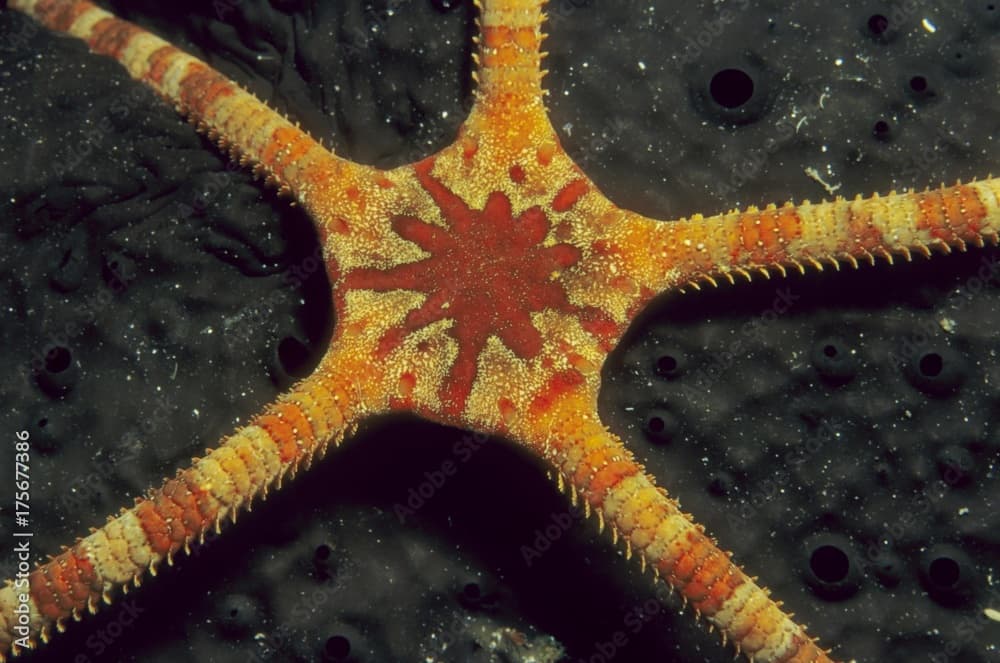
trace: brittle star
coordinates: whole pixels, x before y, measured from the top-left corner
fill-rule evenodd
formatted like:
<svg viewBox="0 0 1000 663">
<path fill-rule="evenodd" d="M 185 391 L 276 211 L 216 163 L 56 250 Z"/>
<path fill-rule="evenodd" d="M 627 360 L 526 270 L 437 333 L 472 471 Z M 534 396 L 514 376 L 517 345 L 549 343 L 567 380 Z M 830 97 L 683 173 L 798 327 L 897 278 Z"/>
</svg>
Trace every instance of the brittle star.
<svg viewBox="0 0 1000 663">
<path fill-rule="evenodd" d="M 541 2 L 486 2 L 481 10 L 475 107 L 453 145 L 415 164 L 383 172 L 342 160 L 206 65 L 86 2 L 12 2 L 50 27 L 85 39 L 93 50 L 116 58 L 202 128 L 292 196 L 313 217 L 323 243 L 338 322 L 334 338 L 318 369 L 255 419 L 138 503 L 32 573 L 27 593 L 9 585 L 0 594 L 4 654 L 17 651 L 15 606 L 29 606 L 29 644 L 44 640 L 112 594 L 192 545 L 275 483 L 340 443 L 363 418 L 389 412 L 414 411 L 427 419 L 511 438 L 544 459 L 561 489 L 659 580 L 676 589 L 700 616 L 750 659 L 765 661 L 826 661 L 826 653 L 657 486 L 596 415 L 601 366 L 631 320 L 656 293 L 834 266 L 978 246 L 997 241 L 999 182 L 990 180 L 923 193 L 756 210 L 661 224 L 611 204 L 562 150 L 545 112 L 541 82 Z"/>
</svg>

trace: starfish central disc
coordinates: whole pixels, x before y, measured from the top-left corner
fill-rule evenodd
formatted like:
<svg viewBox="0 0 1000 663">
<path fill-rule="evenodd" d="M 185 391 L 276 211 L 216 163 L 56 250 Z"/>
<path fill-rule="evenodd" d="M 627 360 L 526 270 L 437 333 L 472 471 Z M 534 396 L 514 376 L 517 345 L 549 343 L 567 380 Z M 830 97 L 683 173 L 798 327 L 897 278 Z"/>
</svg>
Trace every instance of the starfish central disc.
<svg viewBox="0 0 1000 663">
<path fill-rule="evenodd" d="M 358 268 L 344 275 L 345 288 L 380 291 L 411 290 L 427 294 L 422 304 L 408 313 L 402 324 L 387 331 L 380 341 L 379 353 L 384 357 L 398 347 L 406 336 L 430 324 L 443 320 L 452 320 L 449 332 L 458 344 L 458 353 L 439 394 L 448 413 L 459 413 L 464 407 L 476 376 L 477 359 L 491 336 L 495 336 L 519 358 L 532 359 L 542 350 L 543 338 L 531 321 L 531 313 L 550 309 L 573 313 L 579 309 L 571 305 L 559 277 L 562 271 L 580 261 L 581 251 L 567 243 L 544 244 L 551 225 L 544 211 L 536 205 L 514 215 L 509 197 L 501 191 L 490 192 L 482 209 L 472 209 L 464 200 L 431 175 L 433 160 L 429 158 L 415 167 L 420 184 L 432 198 L 447 225 L 434 225 L 412 216 L 394 216 L 391 227 L 401 237 L 418 245 L 431 256 L 387 269 Z"/>
</svg>

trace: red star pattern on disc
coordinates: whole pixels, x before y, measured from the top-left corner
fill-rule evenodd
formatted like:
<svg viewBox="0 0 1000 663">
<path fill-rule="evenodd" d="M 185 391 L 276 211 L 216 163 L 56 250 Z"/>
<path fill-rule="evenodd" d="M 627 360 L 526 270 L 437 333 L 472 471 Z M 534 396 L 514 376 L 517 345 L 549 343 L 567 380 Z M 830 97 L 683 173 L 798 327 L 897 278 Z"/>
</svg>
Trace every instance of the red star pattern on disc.
<svg viewBox="0 0 1000 663">
<path fill-rule="evenodd" d="M 433 225 L 413 216 L 401 215 L 392 218 L 392 228 L 399 236 L 419 246 L 430 257 L 388 269 L 360 268 L 345 274 L 342 288 L 378 291 L 409 290 L 425 294 L 424 302 L 407 313 L 402 324 L 387 331 L 381 338 L 376 356 L 380 361 L 399 347 L 405 337 L 437 321 L 451 321 L 449 333 L 458 344 L 458 352 L 439 397 L 449 415 L 459 415 L 464 409 L 477 372 L 477 360 L 491 336 L 495 336 L 519 358 L 533 359 L 542 351 L 543 337 L 531 320 L 531 313 L 552 310 L 574 315 L 581 309 L 571 304 L 559 279 L 561 273 L 581 261 L 581 251 L 569 243 L 542 244 L 552 227 L 544 210 L 536 204 L 514 215 L 509 197 L 501 191 L 491 191 L 482 210 L 473 209 L 432 175 L 434 159 L 428 159 L 413 167 L 421 185 L 438 207 L 446 226 Z M 574 192 L 583 189 L 579 184 L 553 202 L 553 208 L 564 213 L 572 208 Z M 410 394 L 416 376 L 411 372 L 402 377 Z M 514 170 L 512 182 L 520 179 Z M 407 407 L 405 400 L 397 406 Z"/>
</svg>

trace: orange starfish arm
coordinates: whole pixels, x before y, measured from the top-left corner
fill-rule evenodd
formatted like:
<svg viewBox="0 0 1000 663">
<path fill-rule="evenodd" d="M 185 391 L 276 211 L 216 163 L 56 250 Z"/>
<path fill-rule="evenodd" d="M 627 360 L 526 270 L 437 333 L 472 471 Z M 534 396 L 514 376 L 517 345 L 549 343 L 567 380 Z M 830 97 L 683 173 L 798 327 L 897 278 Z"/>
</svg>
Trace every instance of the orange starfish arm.
<svg viewBox="0 0 1000 663">
<path fill-rule="evenodd" d="M 540 49 L 543 36 L 541 31 L 543 0 L 512 0 L 507 2 L 477 1 L 479 34 L 476 39 L 478 48 L 474 58 L 477 68 L 474 79 L 477 83 L 475 104 L 477 108 L 520 113 L 537 110 L 544 113 L 541 60 L 544 56 Z"/>
<path fill-rule="evenodd" d="M 558 140 L 545 111 L 542 83 L 545 71 L 540 67 L 544 54 L 541 50 L 544 0 L 510 0 L 503 2 L 475 0 L 479 11 L 477 45 L 473 78 L 477 84 L 473 106 L 458 138 L 464 155 L 474 167 L 492 169 L 517 163 L 519 168 L 530 168 L 540 161 L 545 165 L 558 148 Z"/>
<path fill-rule="evenodd" d="M 574 504 L 581 500 L 586 515 L 597 514 L 599 528 L 609 527 L 616 542 L 621 539 L 628 557 L 638 554 L 643 570 L 650 568 L 656 577 L 663 580 L 715 628 L 740 652 L 756 663 L 831 663 L 827 653 L 769 597 L 770 592 L 744 573 L 691 518 L 680 510 L 679 504 L 654 482 L 619 440 L 602 425 L 596 412 L 596 394 L 587 389 L 567 391 L 551 400 L 548 407 L 518 431 L 519 437 L 530 441 L 529 446 L 553 466 L 560 489 L 569 492 Z"/>
<path fill-rule="evenodd" d="M 996 244 L 1000 235 L 1000 179 L 995 178 L 918 193 L 894 194 L 812 204 L 773 206 L 703 218 L 699 215 L 667 224 L 623 212 L 616 240 L 633 279 L 653 291 L 686 286 L 699 287 L 699 283 L 715 284 L 719 278 L 733 282 L 738 275 L 748 279 L 754 274 L 784 273 L 790 268 L 803 272 L 807 264 L 821 270 L 825 263 L 839 269 L 841 261 L 856 267 L 861 260 L 873 263 L 877 255 L 892 262 L 894 255 L 910 260 L 914 252 L 929 256 L 933 248 L 947 253 L 955 249 L 964 251 L 968 245 L 982 247 L 987 240 Z"/>
<path fill-rule="evenodd" d="M 228 515 L 234 522 L 239 511 L 248 508 L 256 497 L 266 497 L 269 487 L 309 466 L 315 456 L 323 457 L 330 443 L 338 445 L 379 397 L 368 385 L 378 381 L 368 379 L 371 369 L 352 352 L 339 357 L 329 356 L 314 373 L 209 452 L 118 515 L 33 571 L 0 589 L 0 661 L 49 639 L 54 628 L 61 633 L 69 619 L 79 620 L 86 611 L 95 612 L 100 602 L 111 603 L 111 592 L 120 586 L 127 593 L 130 583 L 138 586 L 147 569 L 153 574 L 163 559 L 172 565 L 173 557 L 196 541 L 201 542 L 211 527 L 217 530 Z"/>
<path fill-rule="evenodd" d="M 324 238 L 348 216 L 355 224 L 363 218 L 368 198 L 380 191 L 378 170 L 339 158 L 291 122 L 201 60 L 187 54 L 159 37 L 84 0 L 11 0 L 10 6 L 31 16 L 50 29 L 67 33 L 86 42 L 93 52 L 113 57 L 125 67 L 131 76 L 152 88 L 229 153 L 231 158 L 243 165 L 254 164 L 254 172 L 292 196 L 312 214 Z"/>
</svg>

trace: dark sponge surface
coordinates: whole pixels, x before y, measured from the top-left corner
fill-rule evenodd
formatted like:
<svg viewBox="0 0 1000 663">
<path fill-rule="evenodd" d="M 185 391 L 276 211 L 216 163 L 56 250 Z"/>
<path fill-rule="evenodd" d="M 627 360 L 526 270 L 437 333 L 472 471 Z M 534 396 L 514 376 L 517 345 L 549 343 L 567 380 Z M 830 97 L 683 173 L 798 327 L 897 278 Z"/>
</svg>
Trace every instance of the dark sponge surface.
<svg viewBox="0 0 1000 663">
<path fill-rule="evenodd" d="M 663 296 L 641 315 L 605 366 L 600 413 L 665 487 L 843 661 L 998 661 L 1000 532 L 998 473 L 1000 396 L 1000 251 L 987 249 L 889 267 L 883 264 Z M 2 470 L 12 474 L 14 433 L 30 431 L 32 550 L 41 559 L 68 544 L 226 435 L 314 365 L 335 324 L 309 220 L 235 166 L 114 63 L 88 54 L 80 42 L 51 34 L 11 11 L 0 13 L 0 267 L 5 321 L 0 330 Z M 557 493 L 538 464 L 507 443 L 400 417 L 368 424 L 347 445 L 151 580 L 25 660 L 82 663 L 90 661 L 730 661 L 733 655 L 672 598 L 665 598 Z M 1000 7 L 987 0 L 822 3 L 818 1 L 689 3 L 550 0 L 548 106 L 566 148 L 613 201 L 663 219 L 766 203 L 919 188 L 1000 172 Z M 415 160 L 449 144 L 470 107 L 472 3 L 430 1 L 330 2 L 111 2 L 113 10 L 191 50 L 354 160 L 388 167 Z M 12 491 L 0 497 L 0 575 L 14 573 Z"/>
</svg>

